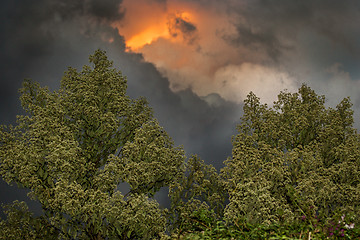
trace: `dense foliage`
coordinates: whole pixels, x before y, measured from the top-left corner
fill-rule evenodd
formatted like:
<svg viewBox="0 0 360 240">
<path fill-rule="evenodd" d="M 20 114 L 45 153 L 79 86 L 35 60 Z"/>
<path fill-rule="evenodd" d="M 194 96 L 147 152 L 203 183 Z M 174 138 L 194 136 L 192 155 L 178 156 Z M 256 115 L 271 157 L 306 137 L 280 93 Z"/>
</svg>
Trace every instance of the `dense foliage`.
<svg viewBox="0 0 360 240">
<path fill-rule="evenodd" d="M 272 108 L 263 103 L 251 92 L 245 101 L 244 114 L 238 127 L 238 133 L 233 139 L 233 151 L 220 174 L 212 167 L 195 155 L 186 160 L 183 148 L 175 147 L 171 139 L 154 118 L 144 99 L 132 100 L 126 94 L 127 83 L 121 73 L 115 70 L 103 51 L 98 50 L 90 58 L 91 67 L 86 65 L 80 72 L 70 67 L 65 74 L 59 90 L 52 92 L 29 80 L 25 80 L 21 93 L 21 102 L 28 115 L 18 117 L 17 126 L 2 126 L 0 130 L 0 175 L 9 183 L 30 189 L 29 197 L 40 202 L 43 209 L 43 215 L 37 216 L 30 212 L 24 202 L 16 202 L 3 208 L 7 218 L 0 222 L 0 239 L 237 239 L 322 238 L 334 236 L 350 239 L 360 234 L 360 138 L 353 126 L 353 114 L 350 101 L 347 97 L 334 109 L 325 107 L 325 97 L 318 95 L 304 84 L 297 93 L 281 92 Z M 163 187 L 169 187 L 170 209 L 161 208 L 153 196 Z M 126 182 L 130 189 L 125 193 L 119 186 Z"/>
<path fill-rule="evenodd" d="M 126 95 L 127 80 L 117 71 L 111 68 L 112 64 L 101 50 L 89 58 L 94 67 L 85 66 L 80 73 L 71 68 L 64 74 L 59 91 L 51 92 L 30 81 L 25 81 L 21 93 L 22 106 L 27 110 L 28 115 L 18 117 L 18 126 L 3 127 L 0 134 L 1 147 L 0 152 L 1 166 L 0 171 L 3 178 L 8 182 L 13 182 L 30 189 L 32 198 L 40 202 L 44 211 L 44 217 L 41 221 L 55 229 L 54 237 L 69 239 L 134 238 L 146 238 L 155 237 L 164 232 L 166 221 L 164 210 L 160 209 L 158 203 L 151 198 L 160 188 L 169 184 L 173 178 L 182 173 L 181 168 L 184 158 L 183 150 L 173 146 L 173 142 L 153 117 L 150 109 L 144 99 L 132 100 Z M 130 184 L 130 192 L 124 194 L 116 187 L 123 182 Z M 7 232 L 8 224 L 3 222 L 4 227 L 1 231 Z M 19 211 L 24 210 L 21 204 Z"/>
<path fill-rule="evenodd" d="M 229 195 L 230 202 L 225 211 L 225 217 L 231 221 L 236 221 L 240 218 L 245 218 L 251 223 L 277 223 L 293 221 L 301 216 L 309 217 L 315 215 L 322 219 L 326 219 L 336 215 L 354 214 L 360 210 L 360 137 L 352 127 L 353 120 L 350 100 L 346 98 L 334 109 L 324 107 L 325 97 L 316 95 L 309 87 L 303 85 L 297 93 L 281 93 L 272 108 L 263 105 L 255 95 L 251 93 L 245 102 L 243 121 L 238 127 L 239 133 L 233 140 L 233 155 L 226 163 L 223 173 Z"/>
</svg>

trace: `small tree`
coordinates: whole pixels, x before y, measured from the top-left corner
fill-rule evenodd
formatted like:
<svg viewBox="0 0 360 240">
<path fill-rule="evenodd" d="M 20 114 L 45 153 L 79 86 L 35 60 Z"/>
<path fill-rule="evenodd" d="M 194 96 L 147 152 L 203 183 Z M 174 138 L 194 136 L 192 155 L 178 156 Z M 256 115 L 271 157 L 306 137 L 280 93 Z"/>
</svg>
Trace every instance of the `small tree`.
<svg viewBox="0 0 360 240">
<path fill-rule="evenodd" d="M 155 237 L 164 232 L 166 220 L 164 211 L 160 209 L 158 203 L 151 198 L 161 187 L 168 186 L 177 175 L 182 174 L 181 166 L 184 160 L 183 149 L 174 147 L 171 139 L 153 117 L 150 109 L 144 99 L 132 100 L 126 95 L 127 82 L 121 73 L 115 70 L 103 51 L 98 50 L 89 58 L 94 67 L 85 66 L 80 73 L 70 67 L 62 79 L 60 90 L 52 92 L 26 79 L 21 90 L 22 105 L 29 115 L 18 117 L 17 126 L 2 127 L 0 133 L 0 174 L 9 183 L 14 183 L 31 190 L 30 196 L 41 203 L 44 213 L 41 218 L 35 218 L 28 214 L 11 214 L 11 210 L 26 213 L 28 209 L 21 203 L 10 207 L 8 220 L 1 222 L 0 238 L 15 232 L 19 227 L 32 229 L 25 238 L 36 238 L 37 231 L 45 226 L 50 230 L 45 234 L 62 239 L 101 239 L 110 238 L 131 239 L 136 238 L 145 239 Z M 123 194 L 117 186 L 124 181 L 130 185 L 130 192 Z M 11 224 L 17 221 L 17 227 Z M 16 220 L 14 215 L 22 219 Z"/>
<path fill-rule="evenodd" d="M 340 214 L 355 215 L 357 223 L 359 221 L 360 193 L 360 138 L 352 126 L 353 120 L 350 99 L 346 98 L 334 109 L 324 107 L 325 97 L 319 96 L 304 84 L 297 93 L 292 93 L 281 92 L 273 107 L 269 107 L 265 104 L 261 104 L 259 99 L 251 92 L 245 101 L 244 112 L 241 123 L 238 127 L 239 134 L 234 137 L 232 156 L 225 162 L 226 166 L 222 171 L 222 175 L 225 179 L 230 201 L 225 210 L 225 218 L 235 223 L 241 219 L 253 223 L 271 223 L 290 222 L 301 216 L 307 219 L 313 215 L 322 221 Z"/>
</svg>

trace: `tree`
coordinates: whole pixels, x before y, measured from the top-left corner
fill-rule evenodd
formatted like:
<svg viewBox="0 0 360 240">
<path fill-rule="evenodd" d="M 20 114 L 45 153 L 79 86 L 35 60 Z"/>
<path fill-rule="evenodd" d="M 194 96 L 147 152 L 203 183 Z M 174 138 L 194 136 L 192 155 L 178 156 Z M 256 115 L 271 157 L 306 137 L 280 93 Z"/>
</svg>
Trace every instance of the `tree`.
<svg viewBox="0 0 360 240">
<path fill-rule="evenodd" d="M 226 166 L 222 171 L 222 175 L 225 180 L 230 202 L 225 208 L 225 218 L 229 221 L 235 223 L 242 220 L 252 223 L 263 224 L 290 222 L 302 217 L 308 219 L 314 216 L 321 221 L 340 215 L 353 215 L 359 223 L 360 197 L 360 138 L 353 126 L 353 113 L 349 98 L 345 98 L 335 109 L 325 107 L 325 97 L 318 95 L 311 89 L 304 84 L 297 93 L 281 92 L 272 108 L 260 103 L 260 99 L 251 92 L 245 101 L 244 114 L 238 127 L 238 135 L 233 138 L 233 144 L 232 157 L 225 162 Z"/>
<path fill-rule="evenodd" d="M 153 117 L 145 99 L 132 100 L 126 94 L 127 82 L 120 72 L 112 68 L 112 62 L 107 59 L 104 51 L 98 50 L 89 58 L 94 67 L 84 66 L 81 72 L 70 67 L 63 77 L 60 90 L 52 92 L 29 80 L 25 81 L 21 90 L 21 100 L 23 108 L 27 111 L 27 115 L 18 117 L 16 126 L 2 126 L 0 133 L 0 174 L 9 183 L 14 183 L 31 190 L 30 196 L 41 203 L 44 215 L 39 218 L 30 215 L 24 203 L 16 203 L 8 208 L 8 221 L 1 222 L 0 236 L 10 236 L 20 228 L 29 230 L 25 238 L 35 238 L 44 234 L 63 239 L 103 239 L 107 238 L 134 239 L 147 239 L 164 234 L 166 221 L 165 212 L 159 208 L 159 204 L 151 197 L 162 187 L 167 186 L 182 173 L 181 167 L 185 159 L 183 149 L 174 146 L 172 140 Z M 118 187 L 123 182 L 130 184 L 130 191 L 124 195 Z M 45 227 L 50 230 L 45 233 L 37 233 Z M 22 219 L 14 219 L 15 215 Z"/>
</svg>

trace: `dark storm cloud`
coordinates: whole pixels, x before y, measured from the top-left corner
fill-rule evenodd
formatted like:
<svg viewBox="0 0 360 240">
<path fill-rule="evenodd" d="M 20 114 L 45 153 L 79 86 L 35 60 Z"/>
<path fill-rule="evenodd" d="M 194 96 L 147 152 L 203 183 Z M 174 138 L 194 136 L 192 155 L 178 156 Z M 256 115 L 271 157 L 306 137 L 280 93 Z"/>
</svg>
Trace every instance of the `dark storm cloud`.
<svg viewBox="0 0 360 240">
<path fill-rule="evenodd" d="M 96 22 L 107 21 L 121 16 L 114 13 L 105 17 L 106 13 L 112 12 L 98 6 L 100 1 L 73 1 L 37 0 L 39 1 L 7 1 L 2 5 L 0 30 L 1 30 L 0 44 L 1 57 L 0 55 L 1 72 L 2 76 L 0 93 L 3 99 L 0 103 L 1 112 L 3 112 L 2 119 L 7 123 L 11 122 L 19 111 L 19 107 L 17 89 L 19 89 L 24 78 L 28 78 L 32 77 L 29 73 L 41 72 L 42 66 L 46 65 L 46 59 L 57 54 L 55 49 L 60 47 L 61 43 L 65 45 L 74 42 L 75 36 L 67 36 L 68 33 L 62 31 L 64 26 L 68 25 L 80 28 L 81 26 L 84 33 L 95 32 L 99 29 L 93 29 Z M 107 1 L 113 12 L 119 8 L 120 1 Z M 79 26 L 78 22 L 81 17 L 83 21 L 92 22 Z M 43 61 L 44 63 L 36 66 L 37 61 Z M 61 42 L 62 38 L 68 38 L 67 42 Z M 99 11 L 95 11 L 96 6 Z M 103 10 L 103 14 L 99 12 Z"/>
<path fill-rule="evenodd" d="M 239 36 L 224 36 L 224 39 L 230 43 L 236 46 L 240 46 L 250 48 L 254 51 L 265 51 L 273 60 L 277 60 L 281 53 L 283 49 L 286 49 L 277 38 L 273 33 L 274 32 L 266 31 L 256 32 L 248 26 L 245 26 L 240 24 L 235 27 Z"/>
<path fill-rule="evenodd" d="M 90 3 L 90 13 L 97 17 L 101 18 L 102 19 L 107 19 L 111 21 L 118 20 L 119 20 L 124 17 L 124 12 L 120 12 L 119 10 L 122 0 L 91 0 Z"/>
<path fill-rule="evenodd" d="M 358 39 L 359 41 L 359 29 L 357 24 L 360 20 L 360 2 L 352 0 L 339 1 L 335 0 L 319 1 L 306 0 L 302 1 L 272 0 L 250 0 L 243 2 L 233 2 L 230 6 L 229 11 L 238 15 L 240 19 L 234 23 L 237 30 L 237 35 L 223 37 L 231 43 L 246 47 L 249 46 L 259 50 L 263 50 L 272 58 L 276 60 L 279 57 L 286 51 L 296 48 L 296 39 L 301 34 L 310 32 L 321 35 L 342 46 L 350 51 L 355 51 L 359 52 Z"/>
<path fill-rule="evenodd" d="M 36 57 L 46 54 L 49 50 L 49 46 L 52 41 L 52 37 L 40 29 L 42 23 L 46 18 L 46 11 L 36 8 L 30 4 L 23 6 L 18 2 L 10 1 L 3 4 L 0 11 L 1 15 L 0 34 L 1 43 L 0 48 L 1 82 L 0 94 L 1 98 L 0 105 L 2 122 L 9 123 L 15 119 L 15 115 L 19 110 L 17 90 L 21 85 L 22 80 L 27 76 L 23 74 L 26 68 L 26 64 Z M 32 18 L 32 13 L 35 16 Z"/>
</svg>

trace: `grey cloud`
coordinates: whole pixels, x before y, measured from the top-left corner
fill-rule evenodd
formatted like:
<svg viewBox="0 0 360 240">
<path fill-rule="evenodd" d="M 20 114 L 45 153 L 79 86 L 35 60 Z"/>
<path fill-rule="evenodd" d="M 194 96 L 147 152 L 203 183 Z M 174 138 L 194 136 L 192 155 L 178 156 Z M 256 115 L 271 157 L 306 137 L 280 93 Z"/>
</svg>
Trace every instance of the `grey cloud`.
<svg viewBox="0 0 360 240">
<path fill-rule="evenodd" d="M 276 60 L 289 50 L 293 50 L 297 44 L 297 39 L 300 34 L 317 34 L 325 37 L 351 51 L 355 51 L 359 52 L 358 42 L 360 33 L 356 23 L 360 21 L 360 16 L 359 12 L 360 2 L 353 0 L 338 1 L 334 0 L 324 1 L 315 1 L 307 0 L 303 1 L 271 0 L 249 0 L 244 2 L 229 1 L 229 11 L 238 15 L 240 20 L 234 23 L 237 30 L 237 34 L 233 36 L 225 36 L 225 39 L 232 44 L 245 47 L 252 47 L 256 50 L 263 50 L 271 59 Z"/>
<path fill-rule="evenodd" d="M 167 0 L 152 0 L 161 4 L 164 4 L 164 6 L 167 2 Z"/>
<path fill-rule="evenodd" d="M 97 17 L 101 19 L 106 19 L 111 21 L 118 20 L 122 19 L 124 15 L 124 11 L 120 11 L 120 6 L 122 2 L 122 0 L 91 0 L 90 3 L 90 13 Z"/>
<path fill-rule="evenodd" d="M 279 57 L 284 49 L 288 49 L 291 47 L 282 45 L 281 41 L 272 33 L 274 32 L 266 31 L 257 32 L 247 26 L 240 24 L 236 26 L 236 28 L 238 35 L 236 36 L 223 36 L 223 38 L 231 44 L 235 46 L 240 46 L 253 49 L 251 50 L 256 52 L 263 51 L 272 59 L 276 61 Z"/>
<path fill-rule="evenodd" d="M 45 1 L 44 5 L 49 7 L 50 13 L 59 14 L 62 20 L 66 20 L 70 18 L 81 16 L 85 16 L 92 17 L 98 20 L 103 21 L 110 21 L 121 20 L 125 13 L 121 10 L 121 6 L 122 0 L 88 0 L 84 1 L 80 0 L 67 0 L 63 1 L 55 0 L 51 0 L 49 1 Z"/>
</svg>

